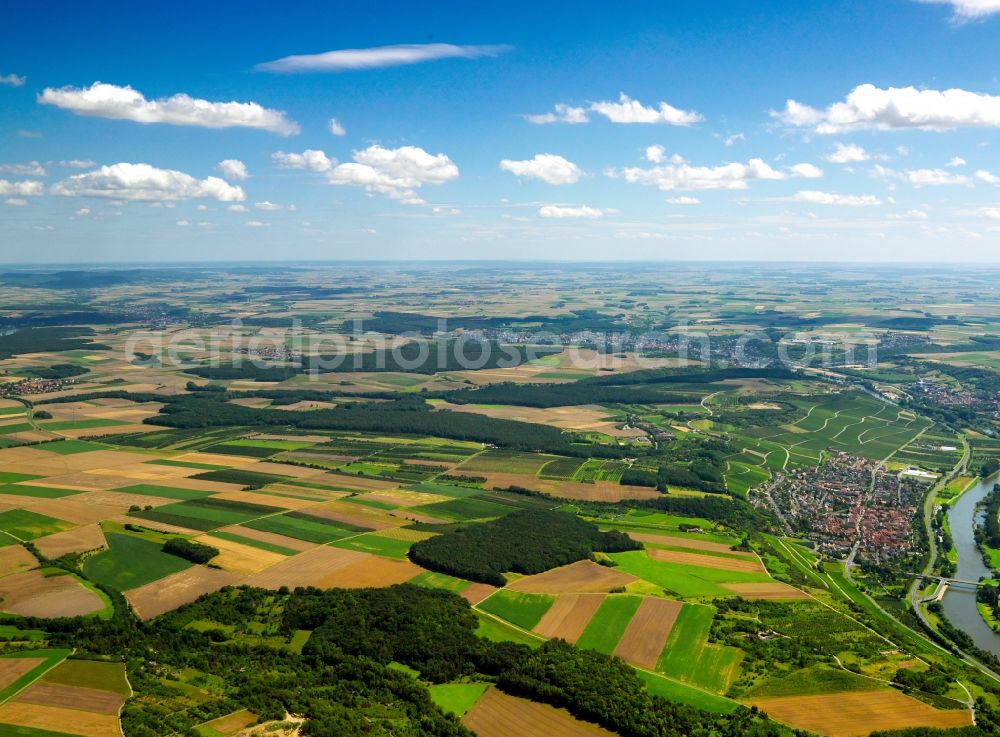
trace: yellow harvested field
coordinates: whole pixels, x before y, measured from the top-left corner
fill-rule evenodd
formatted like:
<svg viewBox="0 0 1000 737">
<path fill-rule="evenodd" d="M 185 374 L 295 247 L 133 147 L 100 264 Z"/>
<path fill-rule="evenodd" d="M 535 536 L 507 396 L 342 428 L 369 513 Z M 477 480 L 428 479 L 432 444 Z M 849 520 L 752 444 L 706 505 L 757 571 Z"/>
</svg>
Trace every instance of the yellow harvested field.
<svg viewBox="0 0 1000 737">
<path fill-rule="evenodd" d="M 421 568 L 407 560 L 397 560 L 379 556 L 370 555 L 366 559 L 357 561 L 319 578 L 315 585 L 322 588 L 352 588 L 383 587 L 406 582 L 422 572 Z"/>
<path fill-rule="evenodd" d="M 829 737 L 850 737 L 875 731 L 896 730 L 919 727 L 951 728 L 969 725 L 973 722 L 968 710 L 938 710 L 889 687 L 873 690 L 811 696 L 798 696 L 756 700 L 751 703 L 767 713 L 770 717 L 793 727 Z"/>
<path fill-rule="evenodd" d="M 755 557 L 751 558 L 735 558 L 712 555 L 661 549 L 662 548 L 647 548 L 646 552 L 649 558 L 659 561 L 700 567 L 743 572 L 766 573 L 766 570 L 760 560 Z"/>
<path fill-rule="evenodd" d="M 587 560 L 582 560 L 574 563 L 549 570 L 540 574 L 523 577 L 506 586 L 511 590 L 529 593 L 566 594 L 573 593 L 606 593 L 615 588 L 625 586 L 640 579 L 630 574 L 623 573 Z"/>
<path fill-rule="evenodd" d="M 418 542 L 435 536 L 435 533 L 413 530 L 400 527 L 401 528 L 392 528 L 376 533 L 377 537 L 412 542 Z"/>
<path fill-rule="evenodd" d="M 553 604 L 543 616 L 533 630 L 539 634 L 549 638 L 561 638 L 571 643 L 575 643 L 580 637 L 590 620 L 605 598 L 604 594 L 566 594 L 558 596 Z"/>
<path fill-rule="evenodd" d="M 780 600 L 806 599 L 810 598 L 808 594 L 783 582 L 773 581 L 775 582 L 744 583 L 719 584 L 745 599 Z"/>
<path fill-rule="evenodd" d="M 585 432 L 598 432 L 614 437 L 642 437 L 646 435 L 644 431 L 634 428 L 626 430 L 617 427 L 621 422 L 610 421 L 606 419 L 612 411 L 599 405 L 588 405 L 539 408 L 514 406 L 484 407 L 441 402 L 436 405 L 436 409 L 474 413 L 497 419 L 506 419 L 553 426 L 561 429 Z"/>
<path fill-rule="evenodd" d="M 495 687 L 490 687 L 462 719 L 462 724 L 480 737 L 515 737 L 544 735 L 548 737 L 616 737 L 613 733 L 593 724 L 576 719 L 565 710 L 505 694 Z"/>
<path fill-rule="evenodd" d="M 448 521 L 428 515 L 412 512 L 404 509 L 390 512 L 390 516 L 398 518 L 401 525 L 411 521 L 421 522 L 427 524 L 446 524 Z"/>
<path fill-rule="evenodd" d="M 238 491 L 228 491 L 214 495 L 213 499 L 245 503 L 258 504 L 294 510 L 315 505 L 315 501 L 295 499 L 258 492 Z"/>
<path fill-rule="evenodd" d="M 67 521 L 79 525 L 92 524 L 127 511 L 129 507 L 128 496 L 117 494 L 113 495 L 120 501 L 113 506 L 103 504 L 97 500 L 87 498 L 90 494 L 84 494 L 71 497 L 65 497 L 58 499 L 44 500 L 25 508 L 29 511 Z"/>
<path fill-rule="evenodd" d="M 44 658 L 30 657 L 24 658 L 0 658 L 0 689 L 5 688 L 16 681 L 16 680 L 44 662 Z"/>
<path fill-rule="evenodd" d="M 33 542 L 46 557 L 54 559 L 68 553 L 76 553 L 105 548 L 108 545 L 98 524 L 91 524 L 39 538 Z"/>
<path fill-rule="evenodd" d="M 298 586 L 318 586 L 320 580 L 333 574 L 340 569 L 362 560 L 375 557 L 362 552 L 326 546 L 316 546 L 300 554 L 287 559 L 264 571 L 252 575 L 245 580 L 246 584 L 263 588 L 277 589 L 284 585 L 293 589 Z"/>
<path fill-rule="evenodd" d="M 224 570 L 236 573 L 252 574 L 289 559 L 284 555 L 212 536 L 205 536 L 194 539 L 198 542 L 218 548 L 221 552 L 210 561 Z"/>
<path fill-rule="evenodd" d="M 0 706 L 0 723 L 86 737 L 121 737 L 117 715 L 93 713 L 81 710 L 56 706 L 45 706 L 13 701 Z"/>
<path fill-rule="evenodd" d="M 194 566 L 151 583 L 123 592 L 140 619 L 147 620 L 195 600 L 203 594 L 214 592 L 228 585 L 236 584 L 242 580 L 243 575 L 200 566 Z"/>
<path fill-rule="evenodd" d="M 0 549 L 0 576 L 4 576 L 15 573 L 27 570 L 36 566 L 38 562 L 33 555 L 20 545 L 10 545 Z"/>
<path fill-rule="evenodd" d="M 654 669 L 666 643 L 669 634 L 683 606 L 681 602 L 651 597 L 645 597 L 631 620 L 613 652 L 614 655 L 626 661 L 651 670 Z"/>
<path fill-rule="evenodd" d="M 36 682 L 16 697 L 16 701 L 33 704 L 64 707 L 102 714 L 117 714 L 126 699 L 125 695 L 106 690 L 47 682 Z"/>
<path fill-rule="evenodd" d="M 459 594 L 464 598 L 472 605 L 476 605 L 491 595 L 499 589 L 489 584 L 474 582 L 463 589 Z"/>
<path fill-rule="evenodd" d="M 426 492 L 400 490 L 378 491 L 367 493 L 364 498 L 374 501 L 405 507 L 413 507 L 425 504 L 450 501 L 450 497 Z"/>
<path fill-rule="evenodd" d="M 714 552 L 724 553 L 744 557 L 757 558 L 752 551 L 740 551 L 732 550 L 730 545 L 693 538 L 629 531 L 628 536 L 637 541 L 646 543 Z"/>
<path fill-rule="evenodd" d="M 83 586 L 74 576 L 68 574 L 48 576 L 44 576 L 38 569 L 22 572 L 0 578 L 0 606 L 5 611 L 24 616 L 46 617 L 81 616 L 102 610 L 105 606 L 99 596 Z"/>
<path fill-rule="evenodd" d="M 369 509 L 357 504 L 336 501 L 309 508 L 307 513 L 312 516 L 328 520 L 371 529 L 377 531 L 402 526 L 402 521 L 389 515 L 381 510 Z"/>
<path fill-rule="evenodd" d="M 302 552 L 317 547 L 316 543 L 301 540 L 274 533 L 254 529 L 237 525 L 232 525 L 220 529 L 220 531 L 232 534 L 289 549 Z"/>
<path fill-rule="evenodd" d="M 256 723 L 257 719 L 256 715 L 245 709 L 241 710 L 205 723 L 203 726 L 207 727 L 223 735 L 232 735 L 249 726 Z"/>
</svg>

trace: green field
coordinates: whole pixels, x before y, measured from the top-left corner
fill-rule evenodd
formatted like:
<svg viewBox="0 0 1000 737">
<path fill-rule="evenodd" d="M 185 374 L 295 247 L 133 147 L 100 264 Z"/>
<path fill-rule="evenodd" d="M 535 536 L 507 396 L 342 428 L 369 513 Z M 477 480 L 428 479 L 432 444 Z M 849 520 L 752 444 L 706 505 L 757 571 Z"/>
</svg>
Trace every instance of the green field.
<svg viewBox="0 0 1000 737">
<path fill-rule="evenodd" d="M 716 713 L 732 713 L 741 705 L 736 702 L 692 687 L 657 674 L 642 670 L 636 670 L 637 675 L 644 683 L 648 692 L 671 701 L 675 701 L 697 708 Z"/>
<path fill-rule="evenodd" d="M 436 684 L 429 687 L 431 697 L 435 704 L 447 713 L 460 717 L 464 715 L 476 702 L 491 684 L 481 682 L 466 683 Z"/>
<path fill-rule="evenodd" d="M 718 597 L 733 596 L 732 592 L 719 585 L 721 583 L 764 582 L 772 580 L 767 574 L 733 571 L 693 566 L 650 559 L 644 551 L 630 551 L 622 553 L 615 553 L 610 556 L 618 565 L 619 569 L 643 579 L 683 598 Z"/>
<path fill-rule="evenodd" d="M 418 506 L 414 509 L 432 516 L 450 520 L 459 521 L 494 518 L 508 514 L 513 508 L 483 499 L 474 497 L 468 497 Z"/>
<path fill-rule="evenodd" d="M 340 523 L 333 522 L 317 517 L 313 517 L 300 513 L 287 513 L 264 517 L 247 522 L 243 526 L 262 531 L 276 533 L 297 539 L 320 544 L 329 543 L 367 530 Z"/>
<path fill-rule="evenodd" d="M 132 516 L 198 530 L 209 530 L 223 526 L 242 523 L 260 517 L 281 512 L 283 508 L 206 497 L 199 499 L 193 499 L 137 512 L 131 512 Z"/>
<path fill-rule="evenodd" d="M 67 659 L 44 676 L 42 680 L 47 682 L 98 689 L 123 694 L 130 694 L 130 689 L 126 679 L 124 662 L 109 662 L 90 660 Z"/>
<path fill-rule="evenodd" d="M 20 540 L 33 540 L 40 537 L 71 529 L 76 526 L 74 524 L 36 513 L 21 509 L 13 509 L 0 513 L 0 530 Z"/>
<path fill-rule="evenodd" d="M 413 542 L 380 536 L 376 533 L 370 533 L 331 543 L 331 546 L 351 549 L 383 556 L 401 559 L 405 559 Z"/>
<path fill-rule="evenodd" d="M 544 638 L 534 637 L 510 624 L 496 619 L 482 612 L 476 611 L 479 622 L 476 632 L 477 636 L 493 642 L 511 642 L 524 645 L 533 648 L 537 648 L 544 642 Z"/>
<path fill-rule="evenodd" d="M 522 593 L 501 589 L 480 603 L 477 607 L 484 611 L 493 614 L 526 630 L 531 630 L 554 603 L 554 597 L 545 595 Z"/>
<path fill-rule="evenodd" d="M 737 673 L 743 654 L 739 649 L 709 643 L 708 638 L 715 611 L 714 607 L 685 604 L 674 624 L 657 665 L 657 670 L 679 680 L 721 693 L 725 692 Z"/>
<path fill-rule="evenodd" d="M 171 574 L 189 568 L 192 564 L 182 558 L 162 552 L 162 540 L 158 540 L 153 536 L 142 536 L 108 532 L 105 536 L 109 544 L 109 549 L 87 557 L 83 566 L 84 573 L 92 580 L 120 591 L 131 589 L 157 580 Z"/>
<path fill-rule="evenodd" d="M 142 484 L 118 488 L 113 490 L 118 492 L 172 499 L 180 501 L 185 501 L 204 498 L 211 495 L 212 492 L 201 490 L 169 487 L 157 485 Z"/>
<path fill-rule="evenodd" d="M 424 571 L 408 581 L 410 584 L 447 590 L 457 593 L 463 590 L 469 586 L 471 582 L 445 574 L 431 571 Z"/>
<path fill-rule="evenodd" d="M 232 533 L 220 530 L 215 530 L 207 533 L 207 537 L 214 537 L 267 551 L 276 553 L 287 556 L 297 555 L 299 551 L 262 541 Z"/>
<path fill-rule="evenodd" d="M 627 595 L 609 595 L 604 600 L 587 625 L 576 644 L 580 649 L 592 649 L 607 654 L 612 653 L 642 602 L 642 597 Z"/>
<path fill-rule="evenodd" d="M 24 496 L 40 498 L 53 499 L 79 494 L 83 492 L 77 490 L 73 490 L 40 486 L 35 486 L 23 484 L 4 484 L 0 489 L 0 495 Z"/>
<path fill-rule="evenodd" d="M 746 693 L 747 698 L 775 698 L 800 695 L 834 693 L 864 690 L 871 690 L 882 687 L 881 682 L 855 674 L 845 670 L 821 664 L 817 664 L 793 672 L 789 675 L 768 680 Z"/>
</svg>

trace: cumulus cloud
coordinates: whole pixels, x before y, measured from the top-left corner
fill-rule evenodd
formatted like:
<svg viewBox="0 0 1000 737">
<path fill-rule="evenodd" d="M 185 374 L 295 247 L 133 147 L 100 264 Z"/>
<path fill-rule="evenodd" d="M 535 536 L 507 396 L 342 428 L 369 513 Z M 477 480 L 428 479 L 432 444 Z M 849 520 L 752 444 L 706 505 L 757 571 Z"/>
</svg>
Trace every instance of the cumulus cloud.
<svg viewBox="0 0 1000 737">
<path fill-rule="evenodd" d="M 76 210 L 74 214 L 80 217 L 85 217 L 91 215 L 91 208 L 83 207 Z"/>
<path fill-rule="evenodd" d="M 847 164 L 864 162 L 870 158 L 869 154 L 861 146 L 854 144 L 846 144 L 837 142 L 834 151 L 825 157 L 826 161 L 837 164 Z"/>
<path fill-rule="evenodd" d="M 256 70 L 285 73 L 337 71 L 378 68 L 413 64 L 447 58 L 461 58 L 470 59 L 495 56 L 512 48 L 505 45 L 457 45 L 442 43 L 426 44 L 403 44 L 357 49 L 342 49 L 317 54 L 289 56 L 256 65 Z"/>
<path fill-rule="evenodd" d="M 798 192 L 790 198 L 794 201 L 820 205 L 867 206 L 881 205 L 880 199 L 872 195 L 849 195 L 820 191 L 806 190 Z"/>
<path fill-rule="evenodd" d="M 593 219 L 603 217 L 606 211 L 585 205 L 577 206 L 545 205 L 539 208 L 538 215 L 544 218 L 565 219 Z"/>
<path fill-rule="evenodd" d="M 28 205 L 28 201 L 22 198 L 8 198 L 5 202 L 6 205 L 11 206 L 16 206 L 20 207 Z"/>
<path fill-rule="evenodd" d="M 249 211 L 244 205 L 240 204 L 235 204 L 228 206 L 228 210 L 232 212 L 241 213 L 245 213 Z"/>
<path fill-rule="evenodd" d="M 19 87 L 23 86 L 26 81 L 26 77 L 11 73 L 6 75 L 0 75 L 0 85 Z"/>
<path fill-rule="evenodd" d="M 663 191 L 677 190 L 746 189 L 750 180 L 777 180 L 786 179 L 788 175 L 774 169 L 760 158 L 754 158 L 745 163 L 731 163 L 715 167 L 701 166 L 693 166 L 686 163 L 665 165 L 648 168 L 630 167 L 619 170 L 613 169 L 606 171 L 606 175 L 613 178 L 620 178 L 629 182 L 656 186 Z"/>
<path fill-rule="evenodd" d="M 544 154 L 536 154 L 533 159 L 520 161 L 505 159 L 501 161 L 499 165 L 502 170 L 507 171 L 521 177 L 538 179 L 546 183 L 554 185 L 571 184 L 578 182 L 582 175 L 582 171 L 577 165 L 561 156 L 546 153 Z"/>
<path fill-rule="evenodd" d="M 170 97 L 147 100 L 142 93 L 129 86 L 124 87 L 98 82 L 87 88 L 66 87 L 58 88 L 46 88 L 38 97 L 38 103 L 52 105 L 82 115 L 125 120 L 146 124 L 159 123 L 216 128 L 242 127 L 260 129 L 284 135 L 299 133 L 299 126 L 282 112 L 266 108 L 254 102 L 212 102 L 180 93 Z"/>
<path fill-rule="evenodd" d="M 41 182 L 31 180 L 15 181 L 9 181 L 5 179 L 0 179 L 0 196 L 12 195 L 21 197 L 28 196 L 37 196 L 44 193 L 44 188 Z"/>
<path fill-rule="evenodd" d="M 961 157 L 955 156 L 948 162 L 946 166 L 950 168 L 956 168 L 964 166 L 967 164 L 966 160 Z"/>
<path fill-rule="evenodd" d="M 407 204 L 423 204 L 423 200 L 417 195 L 416 190 L 426 184 L 440 185 L 459 177 L 459 169 L 446 154 L 433 155 L 418 147 L 408 145 L 391 150 L 376 144 L 352 153 L 353 162 L 339 164 L 328 173 L 330 184 L 362 187 L 370 194 L 381 194 Z"/>
<path fill-rule="evenodd" d="M 206 198 L 226 202 L 239 202 L 245 200 L 245 192 L 238 186 L 232 185 L 217 177 L 199 179 L 180 171 L 157 168 L 145 163 L 122 163 L 104 166 L 93 171 L 72 176 L 53 185 L 50 192 L 57 195 L 99 197 L 130 201 L 169 202 L 180 200 Z"/>
<path fill-rule="evenodd" d="M 689 206 L 701 204 L 700 200 L 694 197 L 688 196 L 677 196 L 679 197 L 668 198 L 667 201 L 668 204 Z"/>
<path fill-rule="evenodd" d="M 530 114 L 522 116 L 528 121 L 535 124 L 549 124 L 556 123 L 579 124 L 589 122 L 589 117 L 585 108 L 581 107 L 576 107 L 561 103 L 554 106 L 554 112 L 538 114 Z"/>
<path fill-rule="evenodd" d="M 984 183 L 994 185 L 1000 185 L 1000 177 L 997 176 L 986 170 L 977 170 L 974 175 L 977 180 Z"/>
<path fill-rule="evenodd" d="M 297 209 L 295 205 L 284 205 L 273 203 L 269 201 L 262 201 L 254 204 L 255 209 L 266 211 L 276 211 L 285 210 L 294 211 Z"/>
<path fill-rule="evenodd" d="M 908 211 L 900 213 L 894 213 L 889 215 L 888 218 L 894 220 L 924 220 L 928 218 L 928 214 L 925 210 L 917 209 L 912 209 Z"/>
<path fill-rule="evenodd" d="M 247 179 L 248 175 L 247 167 L 242 161 L 233 159 L 227 159 L 219 162 L 216 168 L 223 176 L 226 179 L 232 181 Z"/>
<path fill-rule="evenodd" d="M 6 164 L 0 165 L 0 173 L 6 173 L 21 176 L 46 176 L 46 169 L 37 161 L 30 161 L 32 162 L 13 164 Z"/>
<path fill-rule="evenodd" d="M 1000 0 L 916 0 L 925 4 L 940 4 L 952 6 L 953 14 L 953 19 L 960 22 L 979 19 L 1000 12 Z"/>
<path fill-rule="evenodd" d="M 339 121 L 335 118 L 331 118 L 329 122 L 329 129 L 330 133 L 336 136 L 342 136 L 346 135 L 347 131 Z"/>
<path fill-rule="evenodd" d="M 842 102 L 834 103 L 823 111 L 789 99 L 784 110 L 771 112 L 772 116 L 791 126 L 813 128 L 818 134 L 831 134 L 862 130 L 880 130 L 913 129 L 939 131 L 963 127 L 1000 127 L 1000 97 L 977 93 L 955 88 L 946 90 L 920 90 L 914 87 L 880 89 L 871 84 L 862 84 L 853 89 Z"/>
<path fill-rule="evenodd" d="M 263 222 L 258 220 L 251 220 L 246 223 L 247 227 L 257 228 L 270 227 L 270 223 Z"/>
<path fill-rule="evenodd" d="M 816 166 L 810 163 L 799 163 L 790 167 L 791 174 L 796 177 L 803 178 L 819 178 L 823 176 L 823 171 Z"/>
<path fill-rule="evenodd" d="M 321 150 L 311 150 L 307 149 L 301 153 L 287 153 L 279 151 L 272 154 L 272 162 L 280 168 L 301 169 L 320 173 L 330 171 L 336 163 L 336 159 L 330 158 Z"/>
<path fill-rule="evenodd" d="M 668 124 L 678 126 L 687 126 L 704 120 L 703 116 L 696 112 L 681 110 L 661 101 L 656 108 L 646 106 L 622 92 L 617 102 L 605 101 L 591 103 L 590 109 L 594 112 L 604 116 L 613 123 L 626 124 L 642 123 L 647 124 Z"/>
</svg>

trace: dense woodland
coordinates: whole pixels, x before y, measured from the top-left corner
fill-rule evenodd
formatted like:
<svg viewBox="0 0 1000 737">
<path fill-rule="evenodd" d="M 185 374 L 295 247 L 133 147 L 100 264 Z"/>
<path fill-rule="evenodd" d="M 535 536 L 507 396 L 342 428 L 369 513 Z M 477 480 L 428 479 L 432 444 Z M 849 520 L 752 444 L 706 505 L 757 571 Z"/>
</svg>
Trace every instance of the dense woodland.
<svg viewBox="0 0 1000 737">
<path fill-rule="evenodd" d="M 643 546 L 619 531 L 602 532 L 593 524 L 567 513 L 543 510 L 522 510 L 490 522 L 463 526 L 446 533 L 414 544 L 410 550 L 410 557 L 423 567 L 475 581 L 501 586 L 505 584 L 504 572 L 534 574 L 587 558 L 595 552 L 615 552 L 638 549 Z"/>
</svg>

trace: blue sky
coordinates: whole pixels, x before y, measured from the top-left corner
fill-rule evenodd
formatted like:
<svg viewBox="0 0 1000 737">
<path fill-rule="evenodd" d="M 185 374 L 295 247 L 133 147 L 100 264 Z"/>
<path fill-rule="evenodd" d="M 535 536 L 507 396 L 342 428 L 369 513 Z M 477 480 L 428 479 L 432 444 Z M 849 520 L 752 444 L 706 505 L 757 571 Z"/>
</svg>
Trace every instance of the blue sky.
<svg viewBox="0 0 1000 737">
<path fill-rule="evenodd" d="M 470 8 L 470 3 L 172 3 L 136 11 L 136 3 L 13 3 L 0 30 L 0 262 L 411 258 L 884 260 L 888 261 L 1000 261 L 1000 0 L 890 0 L 831 3 L 803 2 L 500 3 Z"/>
</svg>

